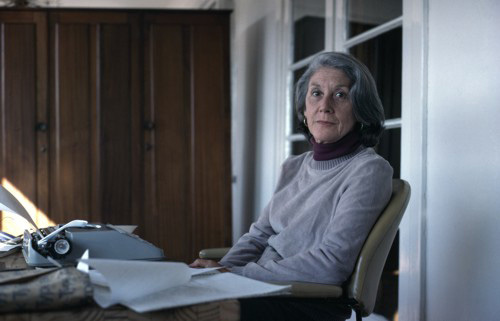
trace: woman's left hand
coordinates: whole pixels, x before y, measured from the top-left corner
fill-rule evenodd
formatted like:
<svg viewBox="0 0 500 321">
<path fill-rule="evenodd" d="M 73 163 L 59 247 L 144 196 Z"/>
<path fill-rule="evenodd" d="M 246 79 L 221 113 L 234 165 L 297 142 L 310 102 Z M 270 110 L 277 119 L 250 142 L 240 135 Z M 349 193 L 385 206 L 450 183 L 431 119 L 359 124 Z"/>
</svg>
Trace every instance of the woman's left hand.
<svg viewBox="0 0 500 321">
<path fill-rule="evenodd" d="M 213 260 L 203 259 L 197 259 L 192 263 L 188 265 L 192 268 L 206 268 L 217 267 L 221 267 L 221 269 L 218 269 L 219 272 L 231 272 L 226 268 L 222 268 L 223 266 L 221 265 L 217 262 Z"/>
<path fill-rule="evenodd" d="M 219 267 L 223 267 L 219 263 L 213 260 L 203 259 L 196 259 L 194 262 L 189 265 L 190 267 L 195 268 L 200 268 Z"/>
</svg>

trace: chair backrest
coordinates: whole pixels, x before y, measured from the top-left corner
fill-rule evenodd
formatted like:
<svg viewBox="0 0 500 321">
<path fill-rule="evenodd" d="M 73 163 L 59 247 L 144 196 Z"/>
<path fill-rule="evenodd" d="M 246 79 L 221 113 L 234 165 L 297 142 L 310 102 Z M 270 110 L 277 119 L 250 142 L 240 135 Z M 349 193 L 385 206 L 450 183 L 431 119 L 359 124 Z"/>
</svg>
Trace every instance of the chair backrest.
<svg viewBox="0 0 500 321">
<path fill-rule="evenodd" d="M 353 273 L 346 286 L 346 294 L 349 299 L 354 299 L 356 303 L 354 308 L 364 316 L 372 314 L 375 302 L 379 283 L 384 265 L 398 229 L 400 223 L 410 198 L 410 185 L 406 181 L 399 179 L 394 179 L 392 195 L 388 204 L 377 220 L 369 234 L 362 248 L 356 263 Z"/>
</svg>

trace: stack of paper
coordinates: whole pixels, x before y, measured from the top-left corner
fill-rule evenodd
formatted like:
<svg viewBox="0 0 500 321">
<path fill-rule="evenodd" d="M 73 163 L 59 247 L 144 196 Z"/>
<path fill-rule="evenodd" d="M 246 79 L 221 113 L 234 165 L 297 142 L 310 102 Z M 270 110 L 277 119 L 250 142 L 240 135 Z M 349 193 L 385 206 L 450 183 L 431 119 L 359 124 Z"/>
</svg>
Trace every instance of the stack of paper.
<svg viewBox="0 0 500 321">
<path fill-rule="evenodd" d="M 212 301 L 257 296 L 282 294 L 287 292 L 291 287 L 274 285 L 250 279 L 231 273 L 220 273 L 211 269 L 192 269 L 183 263 L 115 260 L 103 259 L 84 259 L 80 261 L 95 269 L 90 271 L 89 275 L 94 286 L 94 299 L 101 307 L 105 308 L 118 303 L 124 305 L 137 312 L 146 312 L 161 309 L 204 303 Z"/>
</svg>

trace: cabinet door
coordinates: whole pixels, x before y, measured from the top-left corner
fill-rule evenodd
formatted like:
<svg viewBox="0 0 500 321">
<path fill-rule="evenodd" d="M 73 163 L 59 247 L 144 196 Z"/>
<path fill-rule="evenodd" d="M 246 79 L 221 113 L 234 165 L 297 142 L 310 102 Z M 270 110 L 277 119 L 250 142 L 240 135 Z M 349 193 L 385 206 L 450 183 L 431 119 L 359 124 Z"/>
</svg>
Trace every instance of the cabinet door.
<svg viewBox="0 0 500 321">
<path fill-rule="evenodd" d="M 137 16 L 123 12 L 77 11 L 56 11 L 50 13 L 50 114 L 50 217 L 57 222 L 65 222 L 76 218 L 105 223 L 120 224 L 138 224 L 140 205 L 141 136 L 140 122 L 139 63 L 139 25 Z"/>
<path fill-rule="evenodd" d="M 145 131 L 145 186 L 144 231 L 150 240 L 164 248 L 168 259 L 186 261 L 193 260 L 201 248 L 227 246 L 231 245 L 231 192 L 230 133 L 228 29 L 228 15 L 166 13 L 145 15 L 145 121 L 152 124 Z"/>
<path fill-rule="evenodd" d="M 47 80 L 47 44 L 46 23 L 45 14 L 36 12 L 8 10 L 0 10 L 0 62 L 0 154 L 0 173 L 2 180 L 1 184 L 15 194 L 39 225 L 48 225 L 48 219 L 43 213 L 47 213 L 47 175 L 48 171 L 47 144 L 47 134 L 45 125 L 47 121 L 47 90 L 46 86 Z M 11 233 L 18 234 L 30 226 L 18 220 L 11 214 L 4 212 L 0 221 L 0 228 Z"/>
</svg>

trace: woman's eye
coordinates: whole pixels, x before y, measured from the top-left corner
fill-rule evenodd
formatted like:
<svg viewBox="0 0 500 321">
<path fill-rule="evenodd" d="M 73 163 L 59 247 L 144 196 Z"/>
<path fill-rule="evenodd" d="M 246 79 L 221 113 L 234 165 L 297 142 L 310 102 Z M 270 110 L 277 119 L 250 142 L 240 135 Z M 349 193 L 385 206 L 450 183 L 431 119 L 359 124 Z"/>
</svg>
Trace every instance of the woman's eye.
<svg viewBox="0 0 500 321">
<path fill-rule="evenodd" d="M 320 92 L 316 90 L 314 90 L 311 92 L 311 96 L 312 96 L 316 97 L 320 95 Z"/>
<path fill-rule="evenodd" d="M 343 92 L 337 92 L 335 95 L 336 98 L 346 98 L 347 95 Z"/>
</svg>

